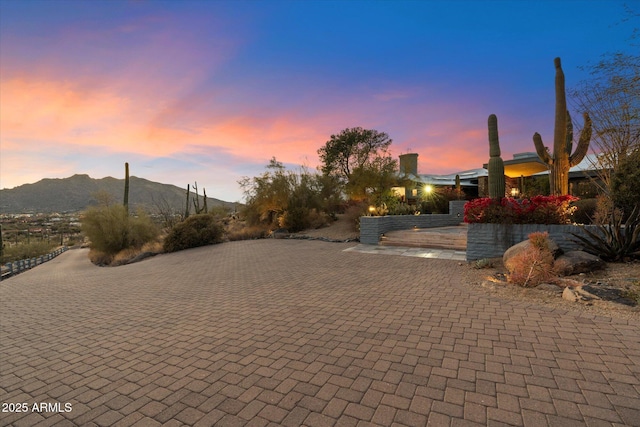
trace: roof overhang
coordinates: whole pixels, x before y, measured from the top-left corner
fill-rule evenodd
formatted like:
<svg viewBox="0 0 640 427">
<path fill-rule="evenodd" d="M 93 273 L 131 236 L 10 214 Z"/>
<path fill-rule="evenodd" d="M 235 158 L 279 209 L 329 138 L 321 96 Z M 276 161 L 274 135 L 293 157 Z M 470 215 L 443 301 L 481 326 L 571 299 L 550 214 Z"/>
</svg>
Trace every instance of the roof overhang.
<svg viewBox="0 0 640 427">
<path fill-rule="evenodd" d="M 542 172 L 548 171 L 547 166 L 537 157 L 530 157 L 518 158 L 504 161 L 504 174 L 510 178 L 517 178 L 523 176 L 527 177 Z M 484 164 L 484 168 L 488 168 L 488 164 Z"/>
</svg>

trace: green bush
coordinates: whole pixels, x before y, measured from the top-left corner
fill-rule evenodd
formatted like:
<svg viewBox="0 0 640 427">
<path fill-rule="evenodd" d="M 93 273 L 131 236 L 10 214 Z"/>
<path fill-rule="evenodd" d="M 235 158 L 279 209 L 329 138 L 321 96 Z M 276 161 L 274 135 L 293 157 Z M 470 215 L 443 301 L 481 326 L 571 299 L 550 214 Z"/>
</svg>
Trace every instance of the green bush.
<svg viewBox="0 0 640 427">
<path fill-rule="evenodd" d="M 171 229 L 164 242 L 164 251 L 171 252 L 223 242 L 224 231 L 223 227 L 219 224 L 215 216 L 211 214 L 198 214 L 189 216 L 186 220 L 177 224 Z"/>
<path fill-rule="evenodd" d="M 146 243 L 155 239 L 158 234 L 158 230 L 149 217 L 141 210 L 136 217 L 129 217 L 126 209 L 123 205 L 92 207 L 86 211 L 82 221 L 82 230 L 91 242 L 91 248 L 109 255 L 115 254 L 126 248 L 139 248 Z"/>
</svg>

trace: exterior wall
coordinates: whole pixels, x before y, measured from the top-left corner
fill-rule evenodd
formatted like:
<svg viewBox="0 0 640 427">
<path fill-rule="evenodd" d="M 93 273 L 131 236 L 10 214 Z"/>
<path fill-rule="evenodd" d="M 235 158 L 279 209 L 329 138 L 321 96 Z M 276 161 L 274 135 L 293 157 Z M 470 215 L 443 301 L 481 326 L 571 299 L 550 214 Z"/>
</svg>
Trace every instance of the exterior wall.
<svg viewBox="0 0 640 427">
<path fill-rule="evenodd" d="M 581 249 L 580 245 L 570 240 L 574 237 L 570 233 L 581 233 L 581 227 L 573 225 L 516 224 L 468 224 L 466 258 L 469 261 L 486 258 L 492 258 L 501 257 L 508 248 L 518 243 L 527 239 L 530 233 L 538 231 L 547 231 L 550 238 L 556 242 L 563 251 Z"/>
<path fill-rule="evenodd" d="M 360 218 L 360 242 L 366 244 L 377 245 L 382 234 L 390 231 L 410 229 L 415 227 L 422 228 L 429 228 L 449 226 L 454 226 L 460 224 L 463 220 L 464 205 L 467 201 L 449 201 L 449 214 L 398 215 L 372 217 L 366 216 Z"/>
</svg>

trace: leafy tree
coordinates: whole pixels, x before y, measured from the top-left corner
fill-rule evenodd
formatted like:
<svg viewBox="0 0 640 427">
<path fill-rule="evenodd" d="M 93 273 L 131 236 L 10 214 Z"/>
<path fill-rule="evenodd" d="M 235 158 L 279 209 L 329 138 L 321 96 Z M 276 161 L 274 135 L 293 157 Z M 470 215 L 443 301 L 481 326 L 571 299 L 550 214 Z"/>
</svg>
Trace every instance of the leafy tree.
<svg viewBox="0 0 640 427">
<path fill-rule="evenodd" d="M 390 185 L 397 169 L 397 161 L 392 158 L 389 152 L 389 147 L 392 141 L 386 133 L 357 127 L 345 129 L 337 135 L 331 135 L 330 139 L 318 152 L 322 165 L 321 169 L 323 174 L 336 177 L 344 186 L 347 193 L 354 199 L 365 199 L 371 196 L 380 197 Z"/>
<path fill-rule="evenodd" d="M 239 182 L 244 190 L 246 201 L 244 212 L 247 221 L 252 225 L 262 224 L 271 227 L 283 227 L 292 232 L 299 231 L 314 225 L 325 222 L 330 205 L 336 203 L 336 196 L 332 181 L 316 174 L 312 174 L 303 167 L 299 173 L 286 170 L 283 164 L 272 158 L 265 173 L 260 176 L 252 178 L 245 177 Z"/>
<path fill-rule="evenodd" d="M 292 183 L 292 178 L 286 171 L 284 165 L 273 157 L 267 167 L 267 171 L 260 176 L 251 178 L 245 177 L 239 183 L 243 189 L 246 200 L 245 214 L 249 222 L 253 224 L 264 223 L 271 225 L 276 223 L 278 217 L 283 214 L 286 209 L 291 191 Z"/>
</svg>

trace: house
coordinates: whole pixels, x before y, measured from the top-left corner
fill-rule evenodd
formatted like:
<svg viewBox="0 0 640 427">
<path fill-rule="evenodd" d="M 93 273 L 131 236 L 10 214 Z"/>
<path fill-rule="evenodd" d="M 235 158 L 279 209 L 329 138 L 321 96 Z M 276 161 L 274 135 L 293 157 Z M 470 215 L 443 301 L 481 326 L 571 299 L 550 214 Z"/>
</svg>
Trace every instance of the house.
<svg viewBox="0 0 640 427">
<path fill-rule="evenodd" d="M 393 188 L 397 195 L 409 203 L 414 203 L 435 187 L 444 187 L 455 188 L 457 175 L 460 180 L 460 185 L 467 199 L 488 196 L 488 176 L 487 163 L 480 168 L 442 175 L 432 174 L 418 174 L 418 153 L 413 153 L 399 155 L 399 173 L 404 185 Z M 504 161 L 506 195 L 514 197 L 525 195 L 529 196 L 548 192 L 548 170 L 546 165 L 540 160 L 535 152 L 513 154 L 513 159 Z M 597 158 L 596 154 L 589 154 L 577 165 L 569 170 L 569 186 L 570 194 L 581 197 L 594 197 L 597 192 L 598 175 Z"/>
<path fill-rule="evenodd" d="M 464 191 L 466 198 L 471 198 L 478 197 L 479 179 L 488 176 L 488 171 L 484 168 L 480 168 L 449 174 L 440 175 L 436 174 L 418 174 L 417 170 L 418 160 L 418 153 L 404 154 L 399 156 L 400 179 L 405 185 L 394 188 L 395 193 L 408 203 L 412 204 L 431 191 L 434 187 L 444 187 L 455 188 L 456 184 L 456 175 L 460 180 L 460 187 Z"/>
</svg>

